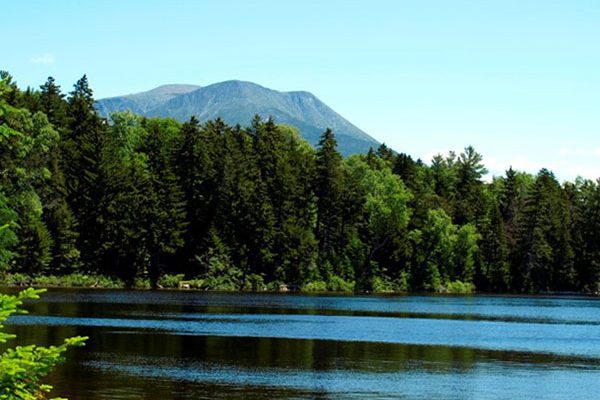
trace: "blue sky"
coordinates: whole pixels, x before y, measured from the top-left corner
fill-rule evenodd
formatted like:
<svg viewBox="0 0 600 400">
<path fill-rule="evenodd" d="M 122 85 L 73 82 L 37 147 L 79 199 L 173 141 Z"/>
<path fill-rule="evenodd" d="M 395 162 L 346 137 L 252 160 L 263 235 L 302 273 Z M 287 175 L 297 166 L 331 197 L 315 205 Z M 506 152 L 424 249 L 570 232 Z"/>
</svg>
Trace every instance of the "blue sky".
<svg viewBox="0 0 600 400">
<path fill-rule="evenodd" d="M 595 0 L 413 1 L 311 1 L 175 1 L 22 1 L 5 1 L 2 5 L 0 68 L 9 70 L 21 86 L 38 86 L 51 74 L 67 91 L 80 75 L 87 73 L 97 98 L 146 90 L 165 83 L 191 83 L 204 85 L 230 79 L 249 80 L 277 90 L 309 90 L 364 131 L 394 148 L 428 161 L 433 154 L 472 145 L 480 152 L 492 173 L 501 174 L 509 165 L 532 172 L 544 166 L 553 169 L 560 179 L 571 179 L 578 175 L 594 179 L 600 177 L 600 2 Z"/>
</svg>

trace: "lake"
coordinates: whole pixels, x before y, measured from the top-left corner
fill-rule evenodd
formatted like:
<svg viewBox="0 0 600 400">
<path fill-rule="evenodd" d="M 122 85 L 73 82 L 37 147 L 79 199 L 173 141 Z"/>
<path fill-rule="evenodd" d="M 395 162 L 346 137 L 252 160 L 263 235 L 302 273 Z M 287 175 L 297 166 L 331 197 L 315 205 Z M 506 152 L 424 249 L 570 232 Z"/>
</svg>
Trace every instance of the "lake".
<svg viewBox="0 0 600 400">
<path fill-rule="evenodd" d="M 67 336 L 86 335 L 90 337 L 86 347 L 70 350 L 67 362 L 51 375 L 49 382 L 57 386 L 53 394 L 77 400 L 110 399 L 507 399 L 543 398 L 548 399 L 592 399 L 600 394 L 600 300 L 583 297 L 438 296 L 310 296 L 291 294 L 230 294 L 176 291 L 51 290 L 38 301 L 27 303 L 29 315 L 11 317 L 7 329 L 19 335 L 19 343 L 58 344 Z"/>
</svg>

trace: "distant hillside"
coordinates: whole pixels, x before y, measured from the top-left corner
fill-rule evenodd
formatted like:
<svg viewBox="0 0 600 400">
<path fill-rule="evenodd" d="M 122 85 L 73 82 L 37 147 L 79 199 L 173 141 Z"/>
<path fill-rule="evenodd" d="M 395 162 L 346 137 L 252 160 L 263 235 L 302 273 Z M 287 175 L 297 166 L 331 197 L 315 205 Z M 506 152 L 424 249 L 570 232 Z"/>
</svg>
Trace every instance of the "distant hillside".
<svg viewBox="0 0 600 400">
<path fill-rule="evenodd" d="M 163 85 L 149 91 L 145 92 L 115 97 L 98 100 L 96 104 L 98 110 L 102 115 L 107 116 L 111 113 L 117 111 L 124 111 L 128 110 L 138 114 L 145 115 L 154 108 L 158 107 L 173 98 L 179 95 L 191 92 L 201 87 L 196 85 L 174 84 L 169 85 Z"/>
<path fill-rule="evenodd" d="M 248 125 L 253 117 L 257 114 L 264 118 L 273 117 L 277 122 L 296 126 L 311 144 L 316 145 L 320 135 L 328 127 L 334 130 L 338 140 L 340 152 L 344 154 L 363 153 L 379 145 L 377 141 L 342 117 L 312 94 L 308 92 L 278 92 L 250 82 L 236 81 L 227 81 L 203 87 L 191 85 L 164 85 L 147 92 L 98 100 L 97 107 L 101 115 L 108 116 L 111 112 L 128 110 L 146 116 L 172 117 L 183 122 L 193 115 L 203 121 L 219 117 L 230 124 Z"/>
</svg>

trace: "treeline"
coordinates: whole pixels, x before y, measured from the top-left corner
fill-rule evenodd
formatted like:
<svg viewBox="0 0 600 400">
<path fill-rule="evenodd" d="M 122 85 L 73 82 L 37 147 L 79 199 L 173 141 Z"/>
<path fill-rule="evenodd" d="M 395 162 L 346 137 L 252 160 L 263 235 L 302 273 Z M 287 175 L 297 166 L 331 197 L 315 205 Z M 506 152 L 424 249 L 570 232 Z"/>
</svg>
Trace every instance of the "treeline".
<svg viewBox="0 0 600 400">
<path fill-rule="evenodd" d="M 284 284 L 308 290 L 411 291 L 482 291 L 497 292 L 598 291 L 600 276 L 600 183 L 581 179 L 561 185 L 550 171 L 543 169 L 535 176 L 510 169 L 489 183 L 482 179 L 486 172 L 481 155 L 469 146 L 460 154 L 436 155 L 429 165 L 385 147 L 345 159 L 337 152 L 334 132 L 325 130 L 316 150 L 310 147 L 293 128 L 255 117 L 250 127 L 228 126 L 219 119 L 201 124 L 194 118 L 182 124 L 170 119 L 149 119 L 122 112 L 107 121 L 98 116 L 85 75 L 66 97 L 51 77 L 37 90 L 20 90 L 7 73 L 2 73 L 0 84 L 0 272 L 32 275 L 62 275 L 79 272 L 100 274 L 121 279 L 129 285 L 139 278 L 149 279 L 154 286 L 164 274 L 184 274 L 187 279 L 198 278 L 207 289 L 260 289 Z"/>
</svg>

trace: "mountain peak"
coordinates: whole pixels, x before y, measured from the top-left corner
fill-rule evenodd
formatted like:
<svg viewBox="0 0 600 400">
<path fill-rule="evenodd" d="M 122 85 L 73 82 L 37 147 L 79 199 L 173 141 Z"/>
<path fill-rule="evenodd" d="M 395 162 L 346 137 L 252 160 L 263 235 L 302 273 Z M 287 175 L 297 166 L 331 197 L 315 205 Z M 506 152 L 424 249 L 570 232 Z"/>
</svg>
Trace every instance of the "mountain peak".
<svg viewBox="0 0 600 400">
<path fill-rule="evenodd" d="M 202 87 L 194 85 L 178 84 L 163 85 L 146 92 L 98 100 L 97 107 L 101 115 L 108 116 L 111 112 L 128 110 L 146 116 L 172 117 L 184 122 L 193 115 L 202 121 L 219 117 L 229 124 L 249 125 L 254 116 L 273 117 L 276 122 L 294 125 L 312 145 L 316 145 L 321 134 L 327 128 L 333 129 L 338 139 L 339 149 L 343 154 L 363 153 L 379 144 L 374 139 L 342 117 L 311 93 L 306 91 L 297 91 L 283 92 L 267 88 L 253 82 L 238 80 L 229 80 Z"/>
</svg>

